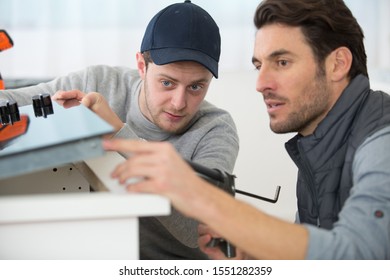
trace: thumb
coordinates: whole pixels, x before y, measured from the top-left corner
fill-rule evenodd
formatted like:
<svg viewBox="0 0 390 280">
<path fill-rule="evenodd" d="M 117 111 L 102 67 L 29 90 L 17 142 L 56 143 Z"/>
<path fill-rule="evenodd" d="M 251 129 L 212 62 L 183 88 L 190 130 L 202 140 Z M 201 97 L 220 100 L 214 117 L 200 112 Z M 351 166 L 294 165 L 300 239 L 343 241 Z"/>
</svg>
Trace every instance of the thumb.
<svg viewBox="0 0 390 280">
<path fill-rule="evenodd" d="M 94 94 L 88 94 L 86 95 L 82 98 L 81 103 L 82 104 L 88 108 L 90 108 L 96 103 L 96 99 L 97 99 Z"/>
</svg>

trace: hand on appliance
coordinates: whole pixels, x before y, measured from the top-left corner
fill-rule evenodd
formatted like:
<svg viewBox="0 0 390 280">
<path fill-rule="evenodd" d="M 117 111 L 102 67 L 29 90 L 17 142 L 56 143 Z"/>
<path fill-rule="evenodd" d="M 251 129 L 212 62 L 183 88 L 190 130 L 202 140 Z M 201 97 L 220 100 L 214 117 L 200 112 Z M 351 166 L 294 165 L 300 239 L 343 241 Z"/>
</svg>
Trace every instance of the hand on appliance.
<svg viewBox="0 0 390 280">
<path fill-rule="evenodd" d="M 122 128 L 124 124 L 116 114 L 110 107 L 105 98 L 99 93 L 95 92 L 85 93 L 79 90 L 72 90 L 68 91 L 57 91 L 52 97 L 52 99 L 65 108 L 68 108 L 82 104 L 91 110 L 114 127 L 116 133 Z"/>
<path fill-rule="evenodd" d="M 247 257 L 246 256 L 243 252 L 236 248 L 235 251 L 236 255 L 234 258 L 230 258 L 226 257 L 226 254 L 221 250 L 220 246 L 210 246 L 211 243 L 213 239 L 216 240 L 222 239 L 220 235 L 219 235 L 208 226 L 204 224 L 200 223 L 198 227 L 198 235 L 199 233 L 198 242 L 199 248 L 200 248 L 202 252 L 206 254 L 210 259 L 217 260 L 237 260 L 244 259 Z"/>
</svg>

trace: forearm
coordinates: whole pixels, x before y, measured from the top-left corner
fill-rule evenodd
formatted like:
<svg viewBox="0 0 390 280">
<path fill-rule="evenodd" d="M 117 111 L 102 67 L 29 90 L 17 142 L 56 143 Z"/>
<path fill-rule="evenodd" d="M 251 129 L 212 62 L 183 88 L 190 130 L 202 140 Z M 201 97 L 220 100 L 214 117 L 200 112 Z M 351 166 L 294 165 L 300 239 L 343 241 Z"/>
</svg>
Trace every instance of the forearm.
<svg viewBox="0 0 390 280">
<path fill-rule="evenodd" d="M 45 84 L 38 84 L 40 85 L 32 86 L 24 88 L 8 90 L 4 90 L 0 91 L 0 99 L 7 100 L 12 100 L 17 102 L 19 106 L 23 106 L 28 105 L 32 103 L 32 96 L 44 93 L 48 93 L 52 95 L 54 93 L 51 89 L 51 87 Z"/>
<path fill-rule="evenodd" d="M 40 94 L 47 93 L 53 95 L 59 90 L 68 90 L 77 89 L 84 90 L 84 84 L 80 76 L 86 75 L 83 73 L 79 74 L 75 73 L 67 76 L 60 77 L 53 80 L 45 83 L 41 83 L 36 85 L 22 88 L 6 90 L 0 91 L 0 99 L 8 99 L 13 100 L 17 102 L 19 106 L 23 106 L 28 105 L 32 103 L 32 96 Z"/>
</svg>

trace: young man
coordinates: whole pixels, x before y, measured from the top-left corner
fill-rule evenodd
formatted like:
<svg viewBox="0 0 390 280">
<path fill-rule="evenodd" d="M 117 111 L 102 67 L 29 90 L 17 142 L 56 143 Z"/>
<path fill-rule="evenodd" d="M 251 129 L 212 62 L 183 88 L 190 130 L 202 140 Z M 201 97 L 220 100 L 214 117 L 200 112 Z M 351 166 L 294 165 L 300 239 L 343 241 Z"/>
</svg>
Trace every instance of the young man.
<svg viewBox="0 0 390 280">
<path fill-rule="evenodd" d="M 115 169 L 112 175 L 123 182 L 130 176 L 145 176 L 148 180 L 128 186 L 128 190 L 163 194 L 170 198 L 174 206 L 185 214 L 207 225 L 199 227 L 199 245 L 211 258 L 223 258 L 223 254 L 216 248 L 207 248 L 211 236 L 222 236 L 241 249 L 237 257 L 264 259 L 390 259 L 390 96 L 383 92 L 370 90 L 366 66 L 366 57 L 363 41 L 363 32 L 353 16 L 342 0 L 317 1 L 313 0 L 265 0 L 258 7 L 255 14 L 256 36 L 253 59 L 253 63 L 258 70 L 256 88 L 263 96 L 270 119 L 270 127 L 276 133 L 298 132 L 296 136 L 286 143 L 286 149 L 299 169 L 297 185 L 298 207 L 297 223 L 293 224 L 277 219 L 233 198 L 197 177 L 168 143 L 149 143 L 118 141 L 105 143 L 105 149 L 133 152 L 133 157 Z"/>
<path fill-rule="evenodd" d="M 189 1 L 170 5 L 155 15 L 147 27 L 141 46 L 141 51 L 136 56 L 138 70 L 133 70 L 121 67 L 93 66 L 81 71 L 36 86 L 9 91 L 0 91 L 0 98 L 16 100 L 19 105 L 29 104 L 33 95 L 44 93 L 50 93 L 56 101 L 66 107 L 72 106 L 80 102 L 95 112 L 112 125 L 116 129 L 115 137 L 120 138 L 170 142 L 184 158 L 210 167 L 232 172 L 238 152 L 238 137 L 234 123 L 230 115 L 225 111 L 217 108 L 204 100 L 212 78 L 218 76 L 218 64 L 220 53 L 220 36 L 218 27 L 210 15 L 203 9 Z M 181 215 L 174 209 L 169 217 L 140 218 L 140 259 L 197 259 L 208 258 L 198 248 L 197 222 Z"/>
</svg>

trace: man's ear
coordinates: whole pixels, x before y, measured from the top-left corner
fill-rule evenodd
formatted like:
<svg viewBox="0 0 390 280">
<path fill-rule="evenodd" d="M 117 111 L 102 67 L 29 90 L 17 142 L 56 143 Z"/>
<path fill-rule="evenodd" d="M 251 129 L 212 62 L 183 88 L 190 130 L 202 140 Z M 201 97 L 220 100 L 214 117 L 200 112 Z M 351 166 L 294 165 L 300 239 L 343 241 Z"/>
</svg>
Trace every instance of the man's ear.
<svg viewBox="0 0 390 280">
<path fill-rule="evenodd" d="M 352 55 L 351 51 L 346 47 L 339 47 L 333 51 L 329 57 L 330 69 L 331 80 L 336 82 L 346 78 L 348 78 L 348 74 L 352 65 L 353 56 Z"/>
<path fill-rule="evenodd" d="M 140 76 L 143 81 L 146 74 L 146 65 L 145 60 L 142 54 L 143 53 L 137 52 L 136 54 L 137 68 Z"/>
</svg>

